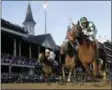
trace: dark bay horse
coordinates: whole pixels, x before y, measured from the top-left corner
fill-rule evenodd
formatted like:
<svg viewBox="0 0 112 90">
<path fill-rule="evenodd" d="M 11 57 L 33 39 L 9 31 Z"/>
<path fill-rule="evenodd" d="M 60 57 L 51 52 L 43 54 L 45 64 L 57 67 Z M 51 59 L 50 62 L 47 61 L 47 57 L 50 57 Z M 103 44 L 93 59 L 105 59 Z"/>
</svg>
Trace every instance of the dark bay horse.
<svg viewBox="0 0 112 90">
<path fill-rule="evenodd" d="M 73 26 L 70 31 L 70 36 L 72 37 L 71 40 L 74 41 L 77 39 L 79 43 L 78 46 L 78 51 L 77 51 L 79 59 L 82 63 L 85 69 L 89 75 L 94 76 L 99 76 L 101 78 L 102 76 L 100 71 L 105 71 L 106 63 L 106 54 L 104 48 L 102 48 L 98 49 L 98 58 L 99 58 L 103 61 L 102 66 L 100 65 L 102 64 L 97 64 L 96 55 L 96 51 L 95 53 L 96 46 L 94 45 L 93 44 L 88 38 L 87 40 L 87 37 L 83 34 L 82 29 L 79 25 L 79 23 L 77 24 L 73 24 Z M 93 73 L 91 73 L 90 66 L 91 63 L 93 66 Z M 99 67 L 101 66 L 101 68 Z"/>
</svg>

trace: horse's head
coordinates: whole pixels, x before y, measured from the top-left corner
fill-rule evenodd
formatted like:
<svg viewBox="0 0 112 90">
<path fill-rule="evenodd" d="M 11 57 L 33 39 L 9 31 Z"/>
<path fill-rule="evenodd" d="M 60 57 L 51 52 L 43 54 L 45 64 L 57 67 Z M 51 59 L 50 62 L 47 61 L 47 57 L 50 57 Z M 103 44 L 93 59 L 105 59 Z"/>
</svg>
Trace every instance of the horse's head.
<svg viewBox="0 0 112 90">
<path fill-rule="evenodd" d="M 81 32 L 82 34 L 82 29 L 79 24 L 79 22 L 76 24 L 72 23 L 72 27 L 73 26 L 70 31 L 70 39 L 73 43 L 79 36 L 80 38 Z"/>
<path fill-rule="evenodd" d="M 45 51 L 45 56 L 46 58 L 49 57 L 51 50 L 47 49 Z"/>
</svg>

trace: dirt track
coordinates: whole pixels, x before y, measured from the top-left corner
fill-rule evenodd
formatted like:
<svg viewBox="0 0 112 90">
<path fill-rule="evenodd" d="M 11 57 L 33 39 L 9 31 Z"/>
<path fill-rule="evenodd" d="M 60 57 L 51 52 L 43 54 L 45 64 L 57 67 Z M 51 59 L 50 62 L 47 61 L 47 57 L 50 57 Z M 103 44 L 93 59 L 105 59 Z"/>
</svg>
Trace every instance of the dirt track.
<svg viewBox="0 0 112 90">
<path fill-rule="evenodd" d="M 31 83 L 33 84 L 29 83 L 23 83 L 25 84 L 21 83 L 23 84 L 2 84 L 2 89 L 111 89 L 111 84 L 108 83 L 108 84 L 103 85 L 99 87 L 98 86 L 94 86 L 94 84 L 92 83 L 85 83 L 84 85 L 69 83 L 64 84 L 66 85 L 60 85 L 57 83 L 52 83 L 49 85 L 45 83 Z"/>
</svg>

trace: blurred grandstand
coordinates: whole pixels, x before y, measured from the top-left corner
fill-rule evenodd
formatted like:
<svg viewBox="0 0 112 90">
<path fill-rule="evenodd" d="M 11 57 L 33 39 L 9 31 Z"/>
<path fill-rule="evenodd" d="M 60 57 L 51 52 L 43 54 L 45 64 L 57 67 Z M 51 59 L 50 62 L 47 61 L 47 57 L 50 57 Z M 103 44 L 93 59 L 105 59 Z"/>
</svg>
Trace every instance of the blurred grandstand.
<svg viewBox="0 0 112 90">
<path fill-rule="evenodd" d="M 39 79 L 41 83 L 44 79 L 43 78 L 42 71 L 42 67 L 41 63 L 38 62 L 38 57 L 39 53 L 44 52 L 46 47 L 54 51 L 56 55 L 56 58 L 55 58 L 59 63 L 60 61 L 60 57 L 58 48 L 60 47 L 56 45 L 51 35 L 52 34 L 46 34 L 35 36 L 34 27 L 36 23 L 33 18 L 32 12 L 31 10 L 31 6 L 29 2 L 27 9 L 26 16 L 26 17 L 23 23 L 24 27 L 22 27 L 16 24 L 14 24 L 4 19 L 1 19 L 1 69 L 2 67 L 1 73 L 2 79 L 2 83 L 15 82 L 39 82 Z"/>
<path fill-rule="evenodd" d="M 47 34 L 45 38 L 45 35 L 37 35 L 39 36 L 28 35 L 27 32 L 25 32 L 24 28 L 21 27 L 17 25 L 10 23 L 10 22 L 3 19 L 1 19 L 1 68 L 2 68 L 1 72 L 2 79 L 2 83 L 9 82 L 33 82 L 37 81 L 37 83 L 40 79 L 40 81 L 44 80 L 42 76 L 42 66 L 38 61 L 38 57 L 39 53 L 44 51 L 46 49 L 44 48 L 49 48 L 53 50 L 55 52 L 56 56 L 56 59 L 59 63 L 59 54 L 58 47 L 60 47 L 56 45 L 50 34 Z M 45 45 L 45 42 L 47 42 L 47 45 Z M 40 77 L 41 74 L 41 79 Z"/>
</svg>

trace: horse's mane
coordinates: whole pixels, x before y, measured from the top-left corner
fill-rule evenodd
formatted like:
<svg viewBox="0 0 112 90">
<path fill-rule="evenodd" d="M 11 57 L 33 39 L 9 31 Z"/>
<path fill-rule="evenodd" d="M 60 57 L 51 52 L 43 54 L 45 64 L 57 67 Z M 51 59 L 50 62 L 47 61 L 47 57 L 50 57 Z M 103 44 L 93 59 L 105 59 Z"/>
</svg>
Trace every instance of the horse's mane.
<svg viewBox="0 0 112 90">
<path fill-rule="evenodd" d="M 80 45 L 83 45 L 84 43 L 85 42 L 87 46 L 88 47 L 89 47 L 91 42 L 84 34 L 80 34 L 78 38 L 77 39 Z"/>
<path fill-rule="evenodd" d="M 82 27 L 79 25 L 79 21 L 78 20 L 77 24 L 73 24 L 73 28 L 72 29 L 74 34 L 77 35 L 76 37 L 80 45 L 83 45 L 84 43 L 85 41 L 88 47 L 89 46 L 91 42 L 88 38 L 87 40 L 87 38 L 82 31 Z"/>
</svg>

